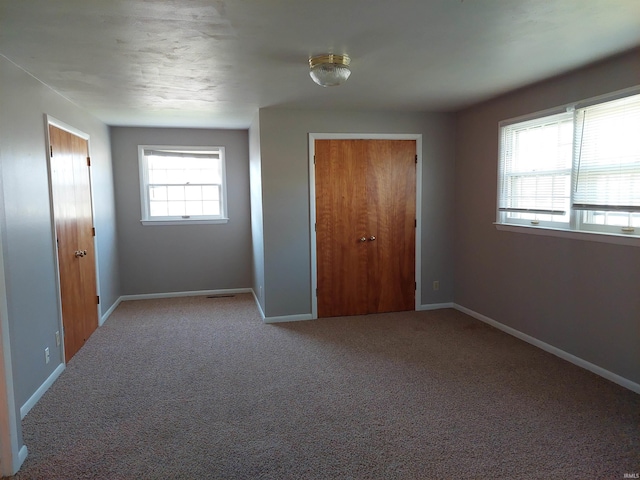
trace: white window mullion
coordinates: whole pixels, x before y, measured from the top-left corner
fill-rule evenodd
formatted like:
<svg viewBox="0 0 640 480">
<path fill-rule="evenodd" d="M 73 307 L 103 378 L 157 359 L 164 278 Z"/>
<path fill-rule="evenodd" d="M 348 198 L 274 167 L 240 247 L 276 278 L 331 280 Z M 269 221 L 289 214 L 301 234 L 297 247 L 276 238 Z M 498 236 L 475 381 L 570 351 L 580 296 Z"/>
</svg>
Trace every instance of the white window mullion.
<svg viewBox="0 0 640 480">
<path fill-rule="evenodd" d="M 574 129 L 572 149 L 572 170 L 571 174 L 570 209 L 570 230 L 579 229 L 582 218 L 578 212 L 572 208 L 574 204 L 575 200 L 576 184 L 577 180 L 578 164 L 580 157 L 580 152 L 582 133 L 582 126 L 581 117 L 578 110 L 572 108 L 572 110 Z"/>
</svg>

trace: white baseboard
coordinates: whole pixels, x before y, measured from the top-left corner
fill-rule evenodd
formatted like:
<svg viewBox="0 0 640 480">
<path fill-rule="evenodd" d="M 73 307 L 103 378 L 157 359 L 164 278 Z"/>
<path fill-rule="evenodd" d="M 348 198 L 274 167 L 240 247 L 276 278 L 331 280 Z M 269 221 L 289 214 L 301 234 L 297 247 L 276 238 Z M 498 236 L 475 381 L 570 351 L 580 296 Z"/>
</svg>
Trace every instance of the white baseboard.
<svg viewBox="0 0 640 480">
<path fill-rule="evenodd" d="M 11 455 L 7 461 L 3 462 L 0 466 L 0 475 L 3 475 L 2 478 L 11 477 L 17 473 L 20 469 L 26 459 L 28 455 L 28 449 L 26 445 L 23 445 L 19 448 L 12 449 Z"/>
<path fill-rule="evenodd" d="M 264 323 L 268 324 L 275 323 L 279 323 L 301 321 L 313 320 L 312 314 L 304 314 L 283 316 L 273 317 L 266 317 L 255 292 L 252 288 L 251 290 L 253 296 L 262 319 Z"/>
<path fill-rule="evenodd" d="M 23 445 L 20 449 L 18 453 L 18 464 L 15 469 L 14 474 L 17 473 L 17 472 L 22 465 L 26 459 L 28 455 L 28 449 L 26 445 Z"/>
<path fill-rule="evenodd" d="M 261 313 L 264 323 L 277 323 L 299 321 L 305 321 L 314 319 L 312 314 L 303 314 L 286 316 L 274 317 L 265 317 L 265 316 L 256 298 L 256 302 Z M 450 302 L 449 303 L 429 304 L 424 304 L 419 306 L 415 311 L 423 311 L 443 309 L 450 308 L 454 308 L 454 303 Z M 255 298 L 255 291 L 254 296 Z"/>
<path fill-rule="evenodd" d="M 175 292 L 146 294 L 128 295 L 124 295 L 120 297 L 119 301 L 139 300 L 150 299 L 167 298 L 214 295 L 225 295 L 247 293 L 252 293 L 252 288 L 238 288 L 236 289 L 227 289 L 211 290 L 191 291 Z"/>
<path fill-rule="evenodd" d="M 454 308 L 462 312 L 494 327 L 517 338 L 559 357 L 560 358 L 576 365 L 632 391 L 640 394 L 640 384 L 634 382 L 562 350 L 499 322 L 479 313 L 457 304 L 453 304 Z"/>
<path fill-rule="evenodd" d="M 119 305 L 122 301 L 122 297 L 119 297 L 114 303 L 101 317 L 99 322 L 99 326 L 102 326 L 105 322 Z"/>
<path fill-rule="evenodd" d="M 267 317 L 263 319 L 263 322 L 268 324 L 275 323 L 279 323 L 299 321 L 304 321 L 313 320 L 312 314 L 297 314 L 299 315 L 294 315 L 271 317 Z"/>
<path fill-rule="evenodd" d="M 418 311 L 425 311 L 443 309 L 450 308 L 454 308 L 454 303 L 452 302 L 448 302 L 448 303 L 426 304 L 421 305 L 415 310 Z"/>
<path fill-rule="evenodd" d="M 25 403 L 20 409 L 21 420 L 28 414 L 28 413 L 55 381 L 66 368 L 64 363 L 61 363 L 54 371 L 36 391 Z"/>
</svg>

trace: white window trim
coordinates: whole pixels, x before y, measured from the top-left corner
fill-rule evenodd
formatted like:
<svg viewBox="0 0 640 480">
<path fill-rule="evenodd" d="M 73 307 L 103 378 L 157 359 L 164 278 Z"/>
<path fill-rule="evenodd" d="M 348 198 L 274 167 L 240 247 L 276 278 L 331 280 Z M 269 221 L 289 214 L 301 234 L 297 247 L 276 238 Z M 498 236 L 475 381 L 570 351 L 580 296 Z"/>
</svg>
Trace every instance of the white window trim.
<svg viewBox="0 0 640 480">
<path fill-rule="evenodd" d="M 578 229 L 577 224 L 576 211 L 572 208 L 570 224 L 568 228 L 557 227 L 546 224 L 534 225 L 519 224 L 502 221 L 501 213 L 498 209 L 501 190 L 501 179 L 498 178 L 496 203 L 496 220 L 494 224 L 497 230 L 523 234 L 529 234 L 603 243 L 640 247 L 640 236 L 625 235 L 624 233 Z M 498 172 L 500 168 L 502 142 L 502 127 L 552 115 L 618 99 L 623 97 L 640 94 L 640 85 L 634 87 L 568 104 L 498 122 Z"/>
<path fill-rule="evenodd" d="M 226 156 L 225 147 L 219 146 L 152 145 L 138 145 L 138 156 L 141 205 L 141 224 L 145 226 L 186 225 L 195 225 L 226 224 L 229 220 L 227 212 L 227 191 L 226 168 Z M 157 219 L 149 218 L 148 210 L 149 206 L 148 191 L 146 187 L 148 183 L 146 163 L 144 157 L 144 150 L 155 150 L 173 150 L 184 149 L 195 152 L 199 151 L 204 152 L 219 148 L 222 152 L 222 216 L 213 218 L 204 218 L 200 217 L 192 218 L 173 218 L 169 219 L 165 218 Z"/>
<path fill-rule="evenodd" d="M 193 219 L 171 220 L 142 220 L 140 221 L 142 225 L 146 226 L 177 225 L 182 225 L 189 224 L 193 225 L 200 224 L 224 224 L 228 223 L 229 219 L 227 218 L 221 218 L 217 219 Z"/>
<path fill-rule="evenodd" d="M 539 226 L 502 223 L 494 223 L 497 230 L 523 234 L 529 234 L 577 240 L 640 247 L 640 237 L 633 237 L 622 234 L 618 234 L 601 232 L 578 230 L 571 230 Z"/>
</svg>

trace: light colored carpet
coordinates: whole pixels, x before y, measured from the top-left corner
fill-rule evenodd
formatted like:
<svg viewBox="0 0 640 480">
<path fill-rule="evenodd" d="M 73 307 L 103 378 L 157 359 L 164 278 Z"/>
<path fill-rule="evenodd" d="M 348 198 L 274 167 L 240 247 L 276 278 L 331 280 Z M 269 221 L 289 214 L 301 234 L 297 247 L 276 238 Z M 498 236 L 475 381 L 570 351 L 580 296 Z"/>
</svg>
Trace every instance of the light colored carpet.
<svg viewBox="0 0 640 480">
<path fill-rule="evenodd" d="M 497 479 L 623 478 L 624 473 L 640 472 L 640 396 L 507 335 L 454 310 L 386 314 L 271 325 L 262 324 L 250 294 L 228 298 L 195 297 L 124 302 L 69 363 L 66 370 L 23 421 L 24 438 L 30 453 L 16 479 Z"/>
</svg>

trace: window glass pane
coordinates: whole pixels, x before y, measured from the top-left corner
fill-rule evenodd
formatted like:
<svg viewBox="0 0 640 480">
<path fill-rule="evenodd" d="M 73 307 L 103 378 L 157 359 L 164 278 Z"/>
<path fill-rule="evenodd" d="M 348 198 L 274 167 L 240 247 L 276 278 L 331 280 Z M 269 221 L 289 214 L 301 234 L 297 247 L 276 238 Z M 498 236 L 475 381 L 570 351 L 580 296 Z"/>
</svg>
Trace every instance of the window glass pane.
<svg viewBox="0 0 640 480">
<path fill-rule="evenodd" d="M 171 168 L 174 162 L 171 158 L 167 157 L 159 156 L 154 156 L 152 155 L 147 157 L 148 159 L 148 168 L 151 170 L 165 170 Z"/>
<path fill-rule="evenodd" d="M 216 185 L 211 185 L 213 186 L 206 186 L 202 187 L 203 197 L 203 199 L 208 200 L 219 200 L 220 198 L 220 186 Z"/>
<path fill-rule="evenodd" d="M 158 169 L 149 170 L 148 175 L 149 173 L 149 184 L 164 184 L 168 183 L 167 180 L 167 175 L 166 170 Z"/>
<path fill-rule="evenodd" d="M 220 207 L 220 202 L 216 201 L 204 201 L 203 203 L 202 201 L 203 209 L 203 214 L 208 215 L 212 215 L 216 216 L 221 214 Z"/>
<path fill-rule="evenodd" d="M 632 226 L 632 227 L 639 226 L 640 220 L 640 213 L 636 213 L 612 211 L 585 211 L 583 214 L 583 222 L 586 224 L 598 225 L 617 226 L 623 227 Z"/>
<path fill-rule="evenodd" d="M 169 201 L 168 204 L 168 215 L 171 216 L 181 216 L 185 215 L 185 202 L 181 201 Z"/>
<path fill-rule="evenodd" d="M 188 185 L 189 186 L 185 186 L 185 196 L 186 200 L 202 200 L 202 187 L 199 185 L 194 186 Z"/>
<path fill-rule="evenodd" d="M 606 212 L 602 211 L 584 211 L 583 214 L 583 222 L 598 225 L 605 225 L 606 221 Z"/>
<path fill-rule="evenodd" d="M 199 174 L 199 179 L 200 177 L 199 183 L 210 183 L 216 184 L 221 183 L 221 179 L 219 173 L 213 169 L 208 169 L 206 170 L 202 169 Z"/>
<path fill-rule="evenodd" d="M 625 226 L 629 225 L 630 219 L 630 213 L 614 212 L 606 212 L 606 224 L 616 226 Z"/>
<path fill-rule="evenodd" d="M 167 198 L 167 187 L 163 186 L 150 186 L 149 191 L 150 201 L 155 201 L 166 200 Z"/>
<path fill-rule="evenodd" d="M 149 207 L 150 211 L 150 215 L 151 217 L 160 216 L 167 216 L 168 214 L 167 203 L 163 202 L 151 201 Z"/>
<path fill-rule="evenodd" d="M 185 198 L 185 187 L 181 186 L 169 186 L 168 188 L 167 186 L 168 195 L 168 199 L 172 201 L 184 200 Z"/>
<path fill-rule="evenodd" d="M 198 201 L 188 201 L 185 203 L 186 209 L 186 215 L 202 215 L 203 213 L 203 209 L 202 202 Z"/>
<path fill-rule="evenodd" d="M 167 183 L 174 184 L 179 184 L 183 185 L 188 182 L 188 177 L 187 173 L 184 169 L 180 168 L 176 168 L 168 171 Z"/>
<path fill-rule="evenodd" d="M 194 158 L 186 157 L 182 159 L 182 165 L 184 169 L 191 170 L 197 170 L 209 168 L 213 163 L 218 160 L 206 158 Z"/>
<path fill-rule="evenodd" d="M 536 172 L 570 168 L 571 164 L 572 134 L 573 130 L 572 123 L 567 121 L 536 126 L 514 131 L 514 156 L 511 170 L 517 172 Z"/>
</svg>

